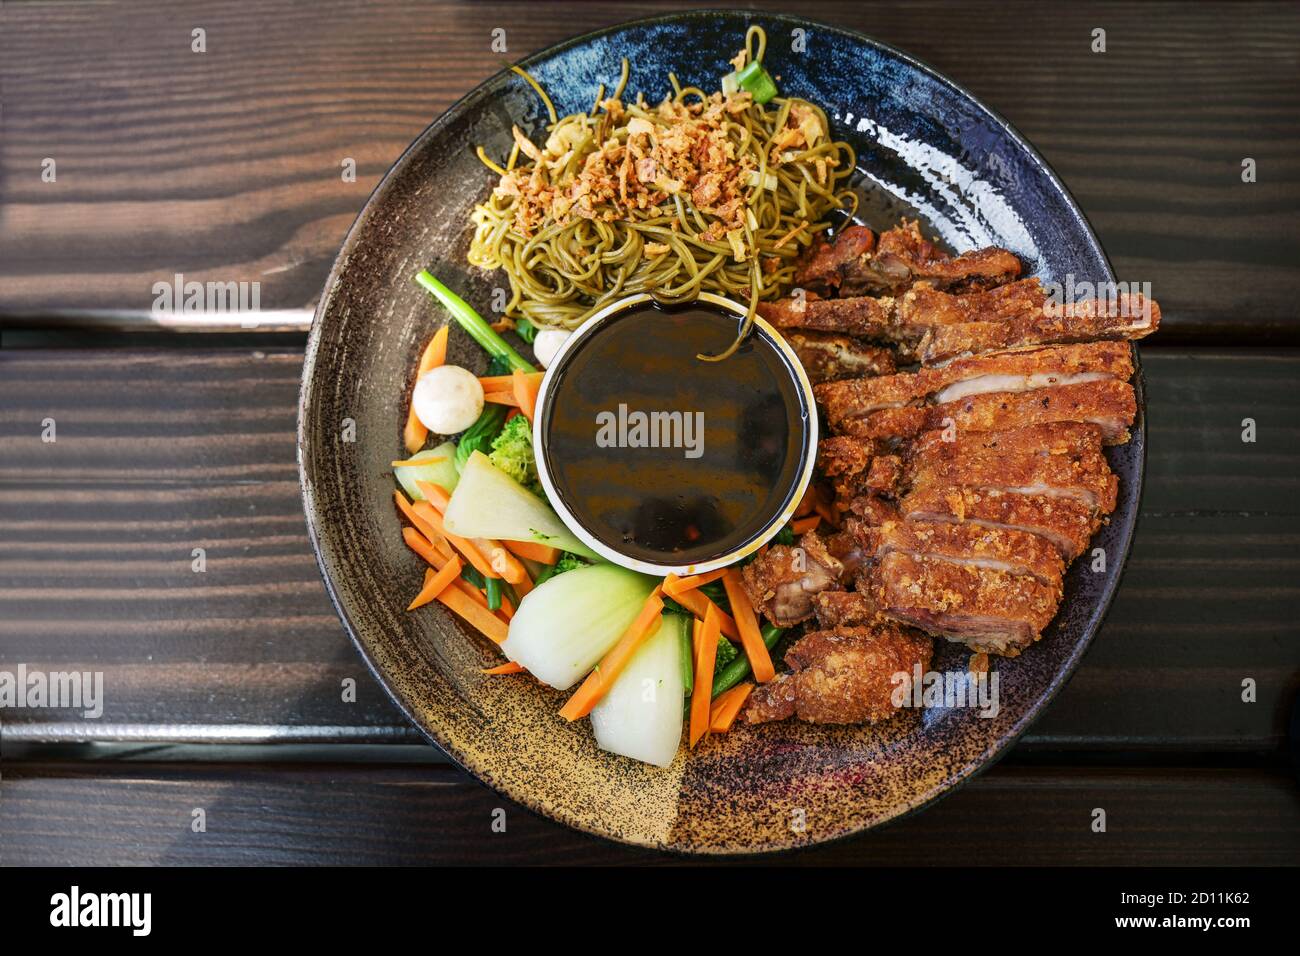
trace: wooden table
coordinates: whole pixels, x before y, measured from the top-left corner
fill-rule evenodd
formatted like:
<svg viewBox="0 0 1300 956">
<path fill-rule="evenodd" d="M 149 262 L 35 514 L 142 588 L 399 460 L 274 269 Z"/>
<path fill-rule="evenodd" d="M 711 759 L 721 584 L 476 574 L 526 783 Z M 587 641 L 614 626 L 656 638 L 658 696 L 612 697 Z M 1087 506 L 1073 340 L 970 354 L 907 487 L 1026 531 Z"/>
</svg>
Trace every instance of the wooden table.
<svg viewBox="0 0 1300 956">
<path fill-rule="evenodd" d="M 0 863 L 658 862 L 668 858 L 591 839 L 529 814 L 478 785 L 421 740 L 366 672 L 329 605 L 306 539 L 294 458 L 295 402 L 306 327 L 330 261 L 354 215 L 387 166 L 434 116 L 501 65 L 490 32 L 504 27 L 510 56 L 673 4 L 33 4 L 0 6 L 0 345 L 0 669 L 102 670 L 109 691 L 103 718 L 6 709 L 0 729 Z M 1166 321 L 1143 353 L 1148 383 L 1150 462 L 1138 536 L 1115 608 L 1069 687 L 1006 760 L 932 809 L 875 833 L 786 858 L 793 862 L 1275 864 L 1300 862 L 1300 800 L 1290 754 L 1300 666 L 1300 288 L 1300 7 L 1272 4 L 1091 6 L 799 3 L 798 13 L 861 30 L 927 60 L 1007 116 L 1060 172 L 1098 231 L 1122 280 L 1151 281 Z M 260 281 L 263 321 L 256 330 L 214 331 L 210 316 L 174 317 L 193 331 L 151 330 L 152 285 L 180 271 L 188 280 Z M 492 833 L 491 812 L 508 806 L 507 833 Z M 1090 830 L 1093 808 L 1107 809 L 1107 833 Z M 1106 29 L 1107 52 L 1091 53 L 1094 28 Z M 192 831 L 193 809 L 205 809 L 207 832 Z M 1245 418 L 1256 421 L 1257 441 L 1241 441 Z M 339 176 L 346 158 L 357 162 L 354 184 Z M 1245 158 L 1255 159 L 1256 182 L 1241 181 Z M 203 28 L 207 52 L 193 52 L 193 29 Z M 356 702 L 342 699 L 345 679 L 357 680 Z"/>
</svg>

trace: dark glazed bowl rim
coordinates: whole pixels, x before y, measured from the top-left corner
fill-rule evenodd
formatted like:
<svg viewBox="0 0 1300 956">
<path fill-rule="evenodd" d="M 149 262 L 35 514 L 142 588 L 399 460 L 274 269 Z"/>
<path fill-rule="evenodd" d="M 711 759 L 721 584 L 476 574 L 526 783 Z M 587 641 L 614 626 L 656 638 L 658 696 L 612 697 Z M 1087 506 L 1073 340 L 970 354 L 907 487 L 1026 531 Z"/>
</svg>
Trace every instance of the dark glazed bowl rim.
<svg viewBox="0 0 1300 956">
<path fill-rule="evenodd" d="M 316 504 L 307 474 L 305 421 L 321 335 L 321 322 L 342 272 L 356 248 L 362 224 L 405 171 L 412 159 L 464 108 L 480 99 L 510 69 L 502 68 L 459 98 L 418 135 L 393 163 L 366 200 L 351 226 L 327 277 L 315 311 L 305 351 L 298 407 L 297 450 L 300 484 L 309 539 L 328 594 L 348 634 L 372 674 L 408 720 L 463 769 L 495 791 L 541 816 L 605 839 L 684 855 L 761 856 L 811 846 L 806 842 L 771 843 L 745 849 L 642 843 L 598 830 L 570 814 L 560 814 L 523 792 L 513 792 L 493 779 L 485 769 L 473 769 L 458 751 L 421 722 L 403 692 L 393 686 L 380 671 L 340 598 L 326 566 Z M 1128 480 L 1131 509 L 1120 528 L 1118 566 L 1092 603 L 1091 620 L 1075 641 L 1063 665 L 1013 728 L 1000 736 L 963 770 L 900 804 L 893 813 L 867 824 L 848 827 L 811 845 L 837 842 L 909 816 L 952 793 L 997 762 L 1022 735 L 1066 685 L 1103 624 L 1118 589 L 1131 548 L 1140 509 L 1146 460 L 1144 379 L 1137 348 L 1131 346 L 1134 364 L 1133 384 L 1138 412 L 1132 431 L 1137 451 Z M 1088 247 L 1105 269 L 1104 279 L 1114 283 L 1114 271 L 1092 227 L 1068 189 L 1044 158 L 1004 117 L 962 86 L 915 56 L 859 32 L 800 17 L 754 10 L 714 8 L 671 13 L 628 21 L 585 33 L 545 48 L 517 61 L 523 68 L 600 38 L 633 28 L 703 20 L 721 15 L 812 29 L 876 49 L 927 75 L 983 113 L 1023 152 L 1060 197 Z"/>
</svg>

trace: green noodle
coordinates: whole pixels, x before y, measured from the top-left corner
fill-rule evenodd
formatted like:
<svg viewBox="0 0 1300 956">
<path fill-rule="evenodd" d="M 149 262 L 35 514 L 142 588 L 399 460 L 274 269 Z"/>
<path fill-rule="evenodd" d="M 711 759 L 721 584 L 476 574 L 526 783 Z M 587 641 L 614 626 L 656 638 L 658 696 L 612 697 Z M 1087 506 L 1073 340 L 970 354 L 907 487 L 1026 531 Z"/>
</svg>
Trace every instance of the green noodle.
<svg viewBox="0 0 1300 956">
<path fill-rule="evenodd" d="M 828 213 L 847 206 L 856 211 L 856 197 L 846 184 L 856 162 L 851 145 L 830 140 L 825 112 L 814 105 L 778 96 L 765 105 L 753 104 L 724 123 L 738 157 L 751 156 L 757 171 L 756 183 L 743 191 L 750 218 L 743 232 L 744 261 L 737 261 L 731 243 L 703 237 L 711 217 L 692 205 L 689 194 L 679 194 L 657 208 L 624 210 L 615 221 L 577 216 L 561 222 L 547 216 L 532 235 L 523 235 L 514 225 L 517 196 L 494 194 L 472 212 L 475 231 L 469 255 L 471 264 L 487 269 L 503 268 L 512 287 L 506 317 L 527 319 L 538 327 L 575 328 L 610 300 L 647 291 L 664 303 L 687 302 L 704 290 L 748 302 L 748 314 L 735 344 L 716 360 L 730 354 L 748 331 L 758 300 L 780 298 L 793 284 L 796 258 L 818 233 L 829 229 Z M 594 109 L 553 120 L 547 131 L 562 130 L 578 144 L 560 178 L 576 175 L 586 154 L 623 130 L 610 128 L 609 116 Z M 826 136 L 769 170 L 768 161 L 774 135 L 784 127 L 794 102 L 813 108 Z M 761 28 L 751 27 L 745 39 L 745 62 L 761 62 L 767 40 Z M 697 87 L 682 87 L 670 73 L 675 102 L 708 96 Z M 652 110 L 640 96 L 624 108 L 628 118 L 650 118 Z M 623 96 L 630 72 L 626 59 L 612 99 Z M 657 256 L 642 255 L 647 241 L 668 246 L 668 252 Z M 517 70 L 537 91 L 553 117 L 553 108 L 541 87 L 522 70 Z M 507 169 L 516 169 L 517 143 L 507 162 Z M 824 180 L 818 180 L 818 159 L 828 167 Z M 768 176 L 775 176 L 775 189 L 764 188 Z"/>
</svg>

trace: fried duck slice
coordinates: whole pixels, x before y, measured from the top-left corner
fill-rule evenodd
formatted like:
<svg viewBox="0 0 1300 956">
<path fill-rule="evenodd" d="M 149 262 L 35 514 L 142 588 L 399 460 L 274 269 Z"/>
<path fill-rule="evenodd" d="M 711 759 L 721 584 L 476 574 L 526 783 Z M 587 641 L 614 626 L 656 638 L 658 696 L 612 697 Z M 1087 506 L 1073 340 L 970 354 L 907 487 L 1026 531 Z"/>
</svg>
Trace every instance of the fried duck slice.
<svg viewBox="0 0 1300 956">
<path fill-rule="evenodd" d="M 1050 542 L 1030 532 L 1014 529 L 921 520 L 889 522 L 874 528 L 862 524 L 859 519 L 849 519 L 849 528 L 866 542 L 865 550 L 878 561 L 895 552 L 938 558 L 952 562 L 1035 577 L 1040 583 L 1060 589 L 1065 567 L 1059 552 Z"/>
<path fill-rule="evenodd" d="M 1062 594 L 1059 586 L 1046 585 L 1033 577 L 969 563 L 896 551 L 886 555 L 878 564 L 879 600 L 883 615 L 962 644 L 976 652 L 1016 657 L 1020 650 L 1037 640 L 1056 612 Z"/>
<path fill-rule="evenodd" d="M 1152 334 L 1159 327 L 1161 312 L 1158 303 L 1140 294 L 1119 295 L 1114 299 L 1089 300 L 1054 308 L 1049 305 L 1038 311 L 1003 319 L 984 319 L 957 324 L 932 323 L 916 351 L 925 365 L 937 365 L 968 355 L 1035 344 L 1065 343 L 1101 340 L 1133 340 Z"/>
<path fill-rule="evenodd" d="M 916 221 L 903 223 L 881 234 L 874 251 L 842 266 L 840 288 L 842 294 L 854 295 L 863 292 L 899 293 L 918 281 L 928 282 L 934 288 L 962 292 L 976 291 L 994 288 L 1018 277 L 1022 267 L 1017 257 L 1005 249 L 991 247 L 952 256 L 924 238 Z"/>
<path fill-rule="evenodd" d="M 1020 392 L 996 392 L 973 395 L 943 404 L 892 408 L 841 421 L 837 429 L 844 434 L 867 438 L 910 438 L 924 432 L 952 427 L 961 432 L 995 431 L 1036 424 L 1065 423 L 1084 423 L 1096 426 L 1108 444 L 1122 444 L 1129 439 L 1129 428 L 1136 416 L 1136 400 L 1131 384 L 1114 379 L 1103 379 Z"/>
<path fill-rule="evenodd" d="M 1126 343 L 1105 342 L 1051 347 L 1037 347 L 959 359 L 939 368 L 923 369 L 917 372 L 824 383 L 815 387 L 815 394 L 833 428 L 845 428 L 847 422 L 879 413 L 932 402 L 939 406 L 975 396 L 1003 393 L 1020 393 L 1112 379 L 1126 383 L 1133 373 L 1131 349 Z M 877 422 L 922 422 L 932 416 L 900 412 L 878 418 Z"/>
<path fill-rule="evenodd" d="M 813 599 L 817 593 L 835 586 L 844 572 L 843 564 L 831 555 L 821 537 L 809 531 L 801 537 L 796 546 L 776 545 L 742 569 L 742 580 L 751 602 L 773 624 L 780 627 L 789 627 L 811 618 L 814 612 Z"/>
<path fill-rule="evenodd" d="M 897 711 L 892 699 L 896 685 L 892 678 L 899 673 L 911 674 L 918 663 L 922 671 L 927 670 L 934 650 L 930 638 L 911 629 L 888 623 L 870 627 L 846 627 L 810 632 L 786 652 L 785 661 L 793 670 L 755 689 L 747 702 L 743 717 L 752 724 L 795 717 L 812 723 L 847 724 L 879 721 L 893 716 Z"/>
<path fill-rule="evenodd" d="M 876 235 L 866 226 L 851 225 L 841 229 L 831 243 L 819 236 L 815 239 L 807 251 L 802 255 L 794 277 L 795 285 L 806 289 L 825 291 L 837 289 L 841 281 L 840 270 L 844 265 L 872 252 L 876 243 Z"/>
<path fill-rule="evenodd" d="M 813 384 L 851 378 L 892 374 L 897 370 L 893 354 L 888 348 L 864 343 L 850 336 L 833 333 L 793 330 L 785 333 L 785 338 L 794 350 Z"/>
<path fill-rule="evenodd" d="M 890 341 L 895 338 L 892 299 L 858 296 L 846 298 L 824 299 L 808 295 L 757 304 L 757 313 L 779 329 L 800 329 L 821 332 L 840 333 L 861 338 Z"/>
<path fill-rule="evenodd" d="M 845 627 L 867 626 L 879 623 L 880 615 L 878 603 L 870 591 L 825 591 L 818 594 L 814 600 L 817 622 L 822 629 Z"/>
<path fill-rule="evenodd" d="M 925 433 L 913 446 L 910 477 L 912 493 L 959 488 L 992 488 L 1021 494 L 1051 496 L 1074 500 L 1096 511 L 1109 514 L 1116 505 L 1118 482 L 1102 452 L 1100 432 L 1095 426 L 1071 422 L 1059 422 L 984 433 L 960 433 L 955 441 L 944 441 L 940 432 Z"/>
<path fill-rule="evenodd" d="M 817 467 L 822 475 L 830 480 L 837 497 L 848 499 L 864 494 L 895 494 L 903 472 L 903 461 L 899 455 L 889 453 L 884 442 L 850 436 L 834 436 L 819 441 Z"/>
<path fill-rule="evenodd" d="M 1051 543 L 1067 564 L 1085 551 L 1092 536 L 1100 526 L 1102 518 L 1097 509 L 1079 500 L 1054 494 L 1029 494 L 997 488 L 944 487 L 940 484 L 917 488 L 903 497 L 899 504 L 899 512 L 909 520 L 928 522 L 956 522 L 982 528 L 1024 531 Z"/>
</svg>

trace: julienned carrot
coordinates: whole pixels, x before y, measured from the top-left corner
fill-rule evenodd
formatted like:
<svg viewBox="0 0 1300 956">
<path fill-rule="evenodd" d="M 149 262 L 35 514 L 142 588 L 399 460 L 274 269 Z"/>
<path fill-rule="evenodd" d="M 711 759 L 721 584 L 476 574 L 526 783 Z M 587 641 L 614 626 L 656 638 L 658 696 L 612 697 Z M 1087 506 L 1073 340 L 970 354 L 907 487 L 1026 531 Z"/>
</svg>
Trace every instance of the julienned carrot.
<svg viewBox="0 0 1300 956">
<path fill-rule="evenodd" d="M 791 522 L 790 526 L 793 533 L 797 535 L 801 535 L 816 528 L 822 520 L 822 514 L 815 513 L 807 517 L 797 519 Z"/>
<path fill-rule="evenodd" d="M 514 376 L 510 374 L 491 376 L 480 376 L 479 380 L 485 392 L 492 391 L 511 391 L 513 387 Z M 521 374 L 530 382 L 534 382 L 539 386 L 545 372 L 526 373 L 521 370 Z"/>
<path fill-rule="evenodd" d="M 404 526 L 402 530 L 404 540 L 409 547 L 435 569 L 440 569 L 452 556 L 449 552 L 445 552 L 437 545 L 431 542 L 415 528 L 410 526 Z"/>
<path fill-rule="evenodd" d="M 531 422 L 534 417 L 536 402 L 541 383 L 541 377 L 527 375 L 519 369 L 515 369 L 512 374 L 513 382 L 513 391 L 521 411 Z"/>
<path fill-rule="evenodd" d="M 521 673 L 525 672 L 525 668 L 517 662 L 512 661 L 489 668 L 481 669 L 480 673 L 487 675 L 500 675 Z"/>
<path fill-rule="evenodd" d="M 446 537 L 441 528 L 441 522 L 436 526 L 428 521 L 405 496 L 401 491 L 394 489 L 394 499 L 399 509 L 419 534 L 429 541 L 438 551 L 450 553 L 450 546 L 446 546 Z"/>
<path fill-rule="evenodd" d="M 713 701 L 710 713 L 710 731 L 720 733 L 729 731 L 744 703 L 755 686 L 752 682 L 745 682 L 736 686 L 725 692 Z"/>
<path fill-rule="evenodd" d="M 446 530 L 441 516 L 428 501 L 422 501 L 410 506 L 412 514 L 443 537 L 470 562 L 473 567 L 486 577 L 501 577 L 473 542 L 452 534 Z"/>
<path fill-rule="evenodd" d="M 414 458 L 400 461 L 393 461 L 389 463 L 391 468 L 403 467 L 425 465 L 437 463 L 445 461 L 445 457 L 440 456 L 431 458 L 417 459 Z"/>
<path fill-rule="evenodd" d="M 806 516 L 814 511 L 817 499 L 817 493 L 814 485 L 810 484 L 800 501 L 795 511 L 795 517 L 802 517 Z"/>
<path fill-rule="evenodd" d="M 664 580 L 663 588 L 664 592 L 674 597 L 681 593 L 695 589 L 718 579 L 722 577 L 725 569 L 719 569 L 714 571 L 682 577 L 670 573 Z"/>
<path fill-rule="evenodd" d="M 709 608 L 713 608 L 718 611 L 719 616 L 721 633 L 731 638 L 739 639 L 739 632 L 736 622 L 733 617 L 723 612 L 703 593 L 697 589 L 682 592 L 672 596 L 673 600 L 686 609 L 697 618 L 704 619 Z"/>
<path fill-rule="evenodd" d="M 485 607 L 476 602 L 458 587 L 447 587 L 436 598 L 495 643 L 500 644 L 505 641 L 508 631 L 508 624 Z"/>
<path fill-rule="evenodd" d="M 646 600 L 640 612 L 616 644 L 605 656 L 561 710 L 560 715 L 570 721 L 587 716 L 614 683 L 632 657 L 645 641 L 655 633 L 662 622 L 663 605 L 660 587 L 656 586 Z"/>
<path fill-rule="evenodd" d="M 423 352 L 417 370 L 416 381 L 430 370 L 445 364 L 449 327 L 444 324 L 435 334 Z M 428 431 L 416 416 L 412 405 L 408 413 L 408 417 L 404 430 L 404 444 L 408 453 L 413 454 L 423 446 L 428 436 Z"/>
<path fill-rule="evenodd" d="M 434 508 L 441 513 L 445 512 L 450 500 L 450 493 L 440 485 L 421 480 L 416 480 L 416 486 Z"/>
<path fill-rule="evenodd" d="M 422 589 L 406 610 L 413 610 L 426 604 L 437 598 L 442 591 L 458 578 L 463 568 L 463 564 L 459 557 L 452 556 L 451 560 L 445 563 L 440 570 L 435 571 L 431 568 L 426 571 L 425 579 Z"/>
<path fill-rule="evenodd" d="M 740 638 L 755 678 L 760 683 L 765 683 L 775 677 L 775 671 L 767 648 L 763 640 L 753 607 L 745 590 L 738 570 L 733 567 L 726 570 L 723 581 L 732 612 L 740 632 Z"/>
<path fill-rule="evenodd" d="M 463 578 L 459 578 L 453 582 L 453 586 L 475 602 L 478 605 L 490 611 L 487 607 L 487 600 L 482 590 L 479 589 Z"/>
<path fill-rule="evenodd" d="M 696 628 L 694 643 L 695 664 L 694 675 L 694 685 L 691 701 L 688 739 L 691 749 L 710 729 L 711 691 L 719 634 L 720 610 L 711 602 L 702 623 Z"/>
<path fill-rule="evenodd" d="M 825 496 L 814 485 L 814 508 L 817 513 L 827 521 L 827 523 L 833 526 L 837 524 L 838 519 L 833 502 L 827 500 Z"/>
<path fill-rule="evenodd" d="M 519 406 L 519 400 L 513 393 L 505 392 L 486 392 L 484 396 L 485 402 L 517 407 Z"/>
<path fill-rule="evenodd" d="M 553 565 L 558 562 L 561 552 L 557 548 L 534 542 L 530 542 L 503 540 L 502 544 L 518 557 L 538 562 L 547 565 Z"/>
</svg>

